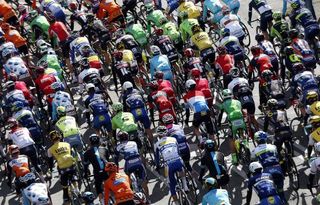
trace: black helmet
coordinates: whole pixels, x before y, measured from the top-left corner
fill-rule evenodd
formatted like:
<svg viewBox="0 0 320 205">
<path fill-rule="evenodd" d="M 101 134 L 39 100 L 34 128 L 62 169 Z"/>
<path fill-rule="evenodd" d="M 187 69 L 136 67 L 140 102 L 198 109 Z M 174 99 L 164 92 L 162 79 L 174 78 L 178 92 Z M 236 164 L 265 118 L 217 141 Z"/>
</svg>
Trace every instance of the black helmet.
<svg viewBox="0 0 320 205">
<path fill-rule="evenodd" d="M 257 35 L 256 33 L 255 39 L 258 43 L 264 40 L 265 40 L 265 38 L 263 34 L 262 33 L 258 33 Z"/>
<path fill-rule="evenodd" d="M 291 39 L 297 38 L 299 35 L 299 31 L 296 29 L 292 29 L 289 31 L 289 35 Z"/>
<path fill-rule="evenodd" d="M 214 141 L 212 140 L 206 140 L 205 145 L 205 149 L 207 152 L 211 152 L 216 151 L 216 145 Z"/>
<path fill-rule="evenodd" d="M 98 145 L 100 143 L 100 139 L 98 135 L 94 134 L 92 134 L 91 136 L 90 134 L 89 140 L 92 146 L 93 145 Z"/>
</svg>

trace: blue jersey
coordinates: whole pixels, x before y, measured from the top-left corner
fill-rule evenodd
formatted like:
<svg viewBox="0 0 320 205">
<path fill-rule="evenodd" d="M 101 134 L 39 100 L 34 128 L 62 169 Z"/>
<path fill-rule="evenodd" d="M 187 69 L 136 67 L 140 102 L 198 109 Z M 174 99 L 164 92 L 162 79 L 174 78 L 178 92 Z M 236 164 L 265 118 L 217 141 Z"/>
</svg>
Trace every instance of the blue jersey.
<svg viewBox="0 0 320 205">
<path fill-rule="evenodd" d="M 164 74 L 164 79 L 166 80 L 170 80 L 170 82 L 173 78 L 171 69 L 171 65 L 169 60 L 167 56 L 165 55 L 156 55 L 150 59 L 150 67 L 151 79 L 154 79 L 154 73 L 157 71 L 162 71 Z"/>
<path fill-rule="evenodd" d="M 264 199 L 271 196 L 275 196 L 277 195 L 277 191 L 274 183 L 272 177 L 272 175 L 268 173 L 262 173 L 254 176 L 249 179 L 248 187 L 251 191 L 253 187 L 260 199 Z"/>
<path fill-rule="evenodd" d="M 229 196 L 227 190 L 223 189 L 213 189 L 211 190 L 203 196 L 202 201 L 202 205 L 216 205 L 218 204 L 231 205 L 230 201 L 229 200 Z"/>
</svg>

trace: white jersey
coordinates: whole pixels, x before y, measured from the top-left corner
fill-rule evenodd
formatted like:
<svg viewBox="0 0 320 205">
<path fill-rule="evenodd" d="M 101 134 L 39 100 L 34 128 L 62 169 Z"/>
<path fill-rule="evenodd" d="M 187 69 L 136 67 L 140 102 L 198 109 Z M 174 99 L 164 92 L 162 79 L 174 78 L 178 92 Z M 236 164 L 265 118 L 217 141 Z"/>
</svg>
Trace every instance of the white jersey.
<svg viewBox="0 0 320 205">
<path fill-rule="evenodd" d="M 174 160 L 180 159 L 180 157 L 178 149 L 178 145 L 176 139 L 172 137 L 163 137 L 157 142 L 155 147 L 156 151 L 157 153 L 158 151 L 160 158 L 161 156 L 165 163 L 170 163 L 170 161 L 176 161 Z"/>
<path fill-rule="evenodd" d="M 241 27 L 238 16 L 233 14 L 230 14 L 225 16 L 220 20 L 220 24 L 221 28 L 226 28 L 230 30 L 230 35 L 235 36 L 239 38 L 244 36 L 245 34 L 242 27 Z"/>
<path fill-rule="evenodd" d="M 15 144 L 20 148 L 18 149 L 24 148 L 31 145 L 35 144 L 35 143 L 31 137 L 31 135 L 28 129 L 24 127 L 20 128 L 17 128 L 14 132 L 10 131 L 8 135 L 8 138 L 12 140 L 14 144 Z"/>
<path fill-rule="evenodd" d="M 14 56 L 16 57 L 12 57 L 9 59 L 7 61 L 4 65 L 5 70 L 7 74 L 14 73 L 19 78 L 17 79 L 22 79 L 30 76 L 28 69 L 25 64 L 21 57 L 20 57 Z"/>
<path fill-rule="evenodd" d="M 238 77 L 239 78 L 234 78 L 228 85 L 228 89 L 232 91 L 233 92 L 234 92 L 233 89 L 237 86 L 241 84 L 245 84 L 249 85 L 248 80 L 244 78 Z"/>
<path fill-rule="evenodd" d="M 43 183 L 33 183 L 24 189 L 22 193 L 24 200 L 28 200 L 30 204 L 35 205 L 48 205 L 50 202 L 48 195 L 48 193 L 47 186 Z"/>
</svg>

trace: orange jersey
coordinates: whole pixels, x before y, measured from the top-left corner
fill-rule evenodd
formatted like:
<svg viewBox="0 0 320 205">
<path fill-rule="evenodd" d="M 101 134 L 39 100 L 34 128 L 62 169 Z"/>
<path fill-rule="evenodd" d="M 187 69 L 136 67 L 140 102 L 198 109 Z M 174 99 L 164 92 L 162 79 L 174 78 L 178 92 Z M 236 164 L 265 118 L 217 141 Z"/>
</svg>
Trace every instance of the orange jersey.
<svg viewBox="0 0 320 205">
<path fill-rule="evenodd" d="M 4 38 L 8 41 L 12 42 L 15 46 L 17 48 L 22 47 L 20 46 L 26 45 L 26 39 L 22 37 L 18 31 L 14 29 L 9 29 L 9 31 L 8 31 L 4 34 Z"/>
<path fill-rule="evenodd" d="M 6 22 L 10 17 L 15 16 L 16 16 L 16 14 L 12 7 L 5 1 L 4 0 L 0 0 L 0 16 L 3 17 L 4 22 Z"/>
<path fill-rule="evenodd" d="M 97 13 L 97 18 L 101 19 L 100 20 L 108 16 L 108 22 L 111 22 L 118 17 L 122 15 L 121 8 L 115 1 L 111 0 L 102 0 L 99 5 L 99 9 Z"/>
<path fill-rule="evenodd" d="M 131 189 L 130 181 L 128 176 L 126 174 L 122 173 L 114 173 L 109 176 L 109 177 L 104 183 L 104 191 L 105 195 L 104 200 L 105 200 L 105 204 L 108 204 L 109 197 L 110 191 L 114 194 L 116 205 L 127 201 L 133 200 L 133 197 L 134 193 Z"/>
<path fill-rule="evenodd" d="M 13 171 L 15 174 L 17 178 L 25 175 L 30 172 L 29 168 L 28 157 L 24 155 L 19 155 L 18 158 L 14 159 L 11 159 L 8 163 L 8 167 L 10 167 Z"/>
</svg>

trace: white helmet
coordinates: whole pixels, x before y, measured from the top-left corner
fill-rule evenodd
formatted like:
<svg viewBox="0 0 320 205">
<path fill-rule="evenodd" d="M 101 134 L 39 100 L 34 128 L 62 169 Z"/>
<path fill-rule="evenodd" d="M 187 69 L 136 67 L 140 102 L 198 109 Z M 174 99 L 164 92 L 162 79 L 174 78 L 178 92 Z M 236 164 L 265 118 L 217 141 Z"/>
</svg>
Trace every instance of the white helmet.
<svg viewBox="0 0 320 205">
<path fill-rule="evenodd" d="M 256 172 L 257 169 L 261 169 L 262 170 L 263 169 L 262 165 L 258 162 L 254 162 L 250 163 L 249 167 L 249 171 L 252 173 Z"/>
<path fill-rule="evenodd" d="M 320 153 L 320 142 L 318 142 L 314 144 L 314 147 L 315 151 Z"/>
<path fill-rule="evenodd" d="M 186 81 L 186 85 L 185 83 L 187 89 L 189 89 L 195 86 L 196 84 L 196 82 L 192 79 L 190 79 Z"/>
<path fill-rule="evenodd" d="M 93 83 L 89 83 L 86 85 L 86 89 L 88 92 L 90 88 L 95 88 L 95 85 Z"/>
<path fill-rule="evenodd" d="M 124 82 L 122 86 L 124 90 L 125 91 L 126 91 L 130 88 L 133 88 L 133 84 L 129 81 L 125 81 L 127 82 Z"/>
</svg>

